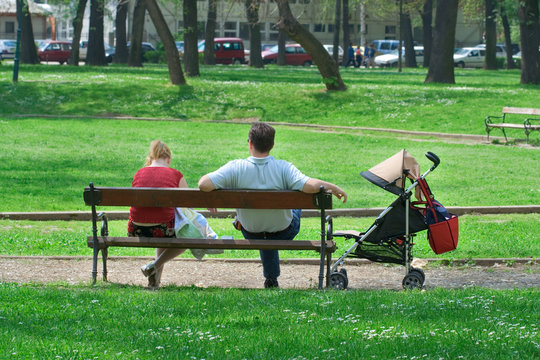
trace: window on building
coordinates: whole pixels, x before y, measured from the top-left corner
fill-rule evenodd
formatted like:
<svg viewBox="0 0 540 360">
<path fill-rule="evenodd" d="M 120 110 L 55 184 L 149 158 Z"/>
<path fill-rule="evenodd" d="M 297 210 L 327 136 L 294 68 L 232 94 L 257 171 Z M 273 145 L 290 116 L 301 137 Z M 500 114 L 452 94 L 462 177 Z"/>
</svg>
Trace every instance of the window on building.
<svg viewBox="0 0 540 360">
<path fill-rule="evenodd" d="M 386 25 L 385 28 L 385 34 L 388 35 L 392 34 L 396 34 L 396 26 L 394 25 Z"/>
<path fill-rule="evenodd" d="M 334 24 L 328 24 L 327 27 L 329 33 L 333 33 L 334 31 Z"/>
<path fill-rule="evenodd" d="M 237 29 L 237 22 L 225 22 L 224 25 L 224 36 L 227 37 L 236 37 L 238 36 Z"/>
<path fill-rule="evenodd" d="M 239 37 L 243 39 L 249 39 L 249 27 L 248 23 L 243 22 L 241 23 L 240 24 L 240 35 Z"/>
<path fill-rule="evenodd" d="M 325 24 L 314 24 L 314 32 L 325 32 Z"/>
<path fill-rule="evenodd" d="M 11 34 L 15 33 L 15 22 L 10 21 L 6 21 L 5 24 L 5 33 L 7 34 Z"/>
<path fill-rule="evenodd" d="M 203 39 L 205 36 L 206 23 L 203 21 L 198 21 L 197 24 L 197 34 L 198 38 Z"/>
</svg>

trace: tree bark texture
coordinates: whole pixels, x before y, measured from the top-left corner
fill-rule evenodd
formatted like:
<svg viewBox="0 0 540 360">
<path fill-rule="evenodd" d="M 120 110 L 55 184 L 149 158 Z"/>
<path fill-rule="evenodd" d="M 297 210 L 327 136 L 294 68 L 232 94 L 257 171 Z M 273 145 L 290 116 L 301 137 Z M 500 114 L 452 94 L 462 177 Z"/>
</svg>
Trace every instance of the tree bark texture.
<svg viewBox="0 0 540 360">
<path fill-rule="evenodd" d="M 279 10 L 280 19 L 276 25 L 281 29 L 286 32 L 289 37 L 300 44 L 312 58 L 322 76 L 324 82 L 327 90 L 346 90 L 346 86 L 342 80 L 337 63 L 336 63 L 318 40 L 296 20 L 291 11 L 289 5 L 288 0 L 276 0 Z"/>
<path fill-rule="evenodd" d="M 287 35 L 285 31 L 281 29 L 279 29 L 278 38 L 278 48 L 277 65 L 280 66 L 284 66 L 286 65 L 286 61 L 285 48 Z"/>
<path fill-rule="evenodd" d="M 430 63 L 431 54 L 432 48 L 433 34 L 432 30 L 433 8 L 433 0 L 426 0 L 424 4 L 423 9 L 421 15 L 422 20 L 423 36 L 424 52 L 423 67 L 429 67 Z"/>
<path fill-rule="evenodd" d="M 127 64 L 129 54 L 127 46 L 127 26 L 126 22 L 128 13 L 129 0 L 120 0 L 117 5 L 117 12 L 115 20 L 116 31 L 116 35 L 115 54 L 113 59 L 114 63 L 123 64 Z"/>
<path fill-rule="evenodd" d="M 486 41 L 484 65 L 483 64 L 484 69 L 491 70 L 497 70 L 496 47 L 496 40 L 497 34 L 496 23 L 495 0 L 485 0 L 485 21 Z"/>
<path fill-rule="evenodd" d="M 539 19 L 539 5 L 538 0 L 518 0 L 518 12 L 520 27 L 521 51 L 522 55 L 521 60 L 522 64 L 521 81 L 522 84 L 540 84 L 540 75 L 539 44 L 540 40 Z"/>
<path fill-rule="evenodd" d="M 157 0 L 146 0 L 145 4 L 148 11 L 162 43 L 165 51 L 168 67 L 170 80 L 173 85 L 183 85 L 186 83 L 181 66 L 178 50 L 176 47 L 174 38 L 156 1 Z"/>
<path fill-rule="evenodd" d="M 405 49 L 405 67 L 417 68 L 417 66 L 413 40 L 412 24 L 410 14 L 405 12 L 401 14 L 401 21 L 400 21 L 402 37 Z"/>
<path fill-rule="evenodd" d="M 454 52 L 455 34 L 457 19 L 458 4 L 459 0 L 446 0 L 437 2 L 435 28 L 430 63 L 427 76 L 425 82 L 430 83 L 434 82 L 439 83 L 455 83 L 453 54 Z"/>
<path fill-rule="evenodd" d="M 343 22 L 342 26 L 343 30 L 343 47 L 344 53 L 343 60 L 343 64 L 347 64 L 349 59 L 348 55 L 348 51 L 350 43 L 349 20 L 349 0 L 343 0 L 342 8 L 343 8 Z"/>
<path fill-rule="evenodd" d="M 190 77 L 200 76 L 197 42 L 197 0 L 184 0 L 183 3 L 184 36 L 184 63 L 186 75 Z M 206 50 L 207 44 L 206 43 L 205 48 Z"/>
<path fill-rule="evenodd" d="M 83 23 L 84 14 L 87 3 L 87 0 L 78 0 L 76 16 L 73 21 L 72 25 L 73 25 L 74 32 L 72 42 L 72 48 L 68 62 L 69 65 L 78 66 L 79 64 L 79 55 L 80 57 L 79 51 L 80 47 L 79 46 Z"/>
<path fill-rule="evenodd" d="M 261 52 L 261 36 L 260 29 L 259 16 L 260 0 L 245 0 L 246 16 L 247 16 L 248 26 L 250 45 L 250 56 L 249 65 L 256 68 L 264 68 Z"/>
<path fill-rule="evenodd" d="M 500 14 L 503 27 L 504 36 L 505 40 L 506 54 L 506 65 L 507 69 L 511 69 L 515 68 L 515 63 L 513 57 L 511 34 L 510 26 L 505 6 L 500 6 Z"/>
<path fill-rule="evenodd" d="M 29 10 L 28 2 L 24 0 L 22 2 L 22 9 L 21 6 L 21 1 L 16 1 L 17 11 L 22 11 L 21 33 L 20 44 L 20 59 L 22 63 L 27 64 L 39 64 L 40 60 L 38 56 L 34 39 L 33 30 L 31 19 L 31 14 Z"/>
<path fill-rule="evenodd" d="M 341 24 L 341 0 L 336 0 L 335 3 L 335 19 L 334 24 L 333 47 L 333 52 L 332 56 L 335 62 L 339 64 L 339 44 Z"/>
<path fill-rule="evenodd" d="M 216 63 L 214 48 L 214 39 L 216 26 L 217 12 L 217 0 L 208 0 L 207 21 L 205 31 L 205 43 L 204 56 L 203 60 L 204 64 L 209 65 L 215 65 Z"/>
<path fill-rule="evenodd" d="M 133 21 L 131 35 L 129 52 L 128 59 L 128 67 L 142 67 L 142 42 L 144 30 L 144 25 L 145 15 L 146 9 L 144 0 L 136 0 L 134 9 L 133 14 Z"/>
<path fill-rule="evenodd" d="M 101 66 L 106 66 L 107 62 L 105 58 L 104 41 L 104 0 L 91 0 L 90 13 L 90 22 L 89 33 L 88 48 L 86 58 L 86 62 L 88 65 Z"/>
</svg>

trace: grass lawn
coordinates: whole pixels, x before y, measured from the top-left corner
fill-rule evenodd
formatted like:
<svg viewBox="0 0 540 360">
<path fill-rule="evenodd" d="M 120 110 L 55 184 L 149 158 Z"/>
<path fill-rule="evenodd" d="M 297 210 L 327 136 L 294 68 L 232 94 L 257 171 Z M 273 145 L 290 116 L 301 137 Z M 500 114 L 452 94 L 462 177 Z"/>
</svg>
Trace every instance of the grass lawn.
<svg viewBox="0 0 540 360">
<path fill-rule="evenodd" d="M 108 285 L 91 288 L 44 286 L 19 286 L 0 283 L 0 357 L 8 359 L 265 359 L 499 359 L 536 359 L 539 354 L 539 289 L 498 291 L 482 289 L 440 290 L 425 292 L 359 291 L 354 292 L 281 290 L 274 291 L 229 289 L 165 288 L 157 292 L 150 292 L 137 288 Z"/>
</svg>

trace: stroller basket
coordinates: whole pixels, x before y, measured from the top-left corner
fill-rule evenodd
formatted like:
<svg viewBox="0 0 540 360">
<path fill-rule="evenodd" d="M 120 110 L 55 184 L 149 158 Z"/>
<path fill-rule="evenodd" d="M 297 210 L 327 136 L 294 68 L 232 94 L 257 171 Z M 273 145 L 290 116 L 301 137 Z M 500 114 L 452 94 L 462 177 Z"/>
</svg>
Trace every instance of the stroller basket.
<svg viewBox="0 0 540 360">
<path fill-rule="evenodd" d="M 364 258 L 373 262 L 388 263 L 392 263 L 401 265 L 405 265 L 406 257 L 405 247 L 402 243 L 399 244 L 402 240 L 398 238 L 394 239 L 390 238 L 390 239 L 385 240 L 378 244 L 368 243 L 370 242 L 364 242 L 357 246 L 354 252 L 349 255 L 352 257 Z"/>
</svg>

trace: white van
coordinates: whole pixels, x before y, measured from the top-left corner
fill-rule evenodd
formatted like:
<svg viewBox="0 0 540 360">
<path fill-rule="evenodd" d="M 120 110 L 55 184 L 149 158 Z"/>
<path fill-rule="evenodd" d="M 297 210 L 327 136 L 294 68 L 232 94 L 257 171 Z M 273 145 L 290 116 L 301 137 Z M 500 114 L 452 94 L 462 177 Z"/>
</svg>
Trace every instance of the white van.
<svg viewBox="0 0 540 360">
<path fill-rule="evenodd" d="M 375 48 L 376 55 L 392 53 L 390 52 L 397 50 L 399 46 L 399 41 L 397 40 L 375 40 L 371 42 L 374 44 L 374 50 Z"/>
<path fill-rule="evenodd" d="M 455 66 L 463 68 L 468 67 L 482 68 L 484 63 L 485 55 L 485 49 L 466 47 L 468 48 L 463 48 L 456 51 L 453 56 Z"/>
</svg>

